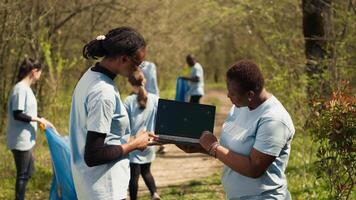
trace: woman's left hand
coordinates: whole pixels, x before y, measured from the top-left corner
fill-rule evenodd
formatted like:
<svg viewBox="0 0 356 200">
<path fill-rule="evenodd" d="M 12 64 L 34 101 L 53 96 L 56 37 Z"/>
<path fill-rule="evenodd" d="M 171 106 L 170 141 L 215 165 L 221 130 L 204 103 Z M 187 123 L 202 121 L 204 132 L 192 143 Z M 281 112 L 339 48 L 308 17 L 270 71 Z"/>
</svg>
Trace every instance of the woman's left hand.
<svg viewBox="0 0 356 200">
<path fill-rule="evenodd" d="M 208 131 L 204 131 L 202 135 L 199 140 L 200 145 L 207 151 L 209 150 L 209 149 L 213 143 L 218 141 L 215 135 L 212 135 L 214 134 Z"/>
</svg>

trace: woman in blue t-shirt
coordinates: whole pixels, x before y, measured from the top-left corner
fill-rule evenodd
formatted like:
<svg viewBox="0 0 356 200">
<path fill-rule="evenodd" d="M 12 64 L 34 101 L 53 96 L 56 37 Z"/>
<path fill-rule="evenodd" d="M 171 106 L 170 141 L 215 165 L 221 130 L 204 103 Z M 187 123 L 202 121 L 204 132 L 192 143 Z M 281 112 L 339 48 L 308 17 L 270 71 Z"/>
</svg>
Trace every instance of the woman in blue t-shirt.
<svg viewBox="0 0 356 200">
<path fill-rule="evenodd" d="M 45 119 L 38 116 L 37 109 L 37 100 L 30 86 L 40 79 L 42 71 L 42 65 L 38 62 L 37 62 L 32 59 L 28 58 L 23 61 L 20 67 L 18 75 L 18 81 L 12 90 L 8 102 L 8 109 L 7 116 L 8 120 L 7 133 L 7 146 L 12 151 L 14 158 L 17 172 L 15 190 L 15 199 L 24 199 L 25 197 L 26 184 L 31 177 L 34 171 L 34 161 L 32 151 L 36 141 L 36 132 L 38 123 L 48 126 L 52 126 L 52 124 Z"/>
<path fill-rule="evenodd" d="M 92 59 L 103 58 L 86 71 L 80 79 L 76 86 L 73 94 L 70 118 L 70 131 L 71 165 L 74 183 L 78 198 L 88 200 L 97 200 L 101 199 L 120 200 L 126 198 L 130 175 L 128 154 L 132 151 L 145 149 L 150 141 L 149 133 L 145 131 L 140 131 L 135 138 L 129 139 L 131 131 L 128 115 L 120 96 L 119 89 L 117 88 L 114 80 L 117 75 L 126 78 L 136 71 L 143 60 L 145 56 L 145 41 L 141 34 L 132 28 L 128 27 L 120 27 L 109 31 L 104 35 L 99 36 L 85 45 L 83 49 L 83 56 L 88 59 Z"/>
<path fill-rule="evenodd" d="M 158 97 L 154 94 L 147 92 L 145 88 L 145 83 L 146 81 L 144 75 L 141 71 L 137 71 L 134 75 L 129 78 L 129 82 L 133 87 L 133 94 L 127 97 L 124 103 L 130 120 L 131 133 L 131 137 L 136 137 L 136 133 L 140 131 L 145 131 L 154 132 L 155 120 L 158 102 Z M 131 173 L 129 186 L 130 198 L 132 200 L 137 200 L 138 182 L 140 174 L 142 175 L 143 179 L 151 194 L 151 199 L 156 200 L 160 199 L 159 195 L 158 195 L 156 186 L 155 181 L 150 170 L 152 161 L 155 159 L 155 147 L 151 146 L 142 151 L 133 151 L 129 154 L 130 162 L 130 171 Z"/>
<path fill-rule="evenodd" d="M 287 188 L 287 181 L 285 171 L 289 158 L 291 147 L 291 142 L 295 131 L 292 120 L 288 113 L 278 99 L 264 89 L 264 78 L 259 68 L 253 61 L 247 60 L 241 60 L 232 66 L 227 73 L 227 82 L 228 96 L 233 104 L 233 106 L 223 126 L 219 142 L 215 135 L 209 132 L 204 132 L 200 138 L 200 142 L 202 149 L 180 146 L 185 152 L 206 152 L 218 159 L 224 164 L 224 170 L 222 179 L 222 183 L 228 199 L 275 199 L 280 200 L 291 199 L 290 194 Z"/>
</svg>

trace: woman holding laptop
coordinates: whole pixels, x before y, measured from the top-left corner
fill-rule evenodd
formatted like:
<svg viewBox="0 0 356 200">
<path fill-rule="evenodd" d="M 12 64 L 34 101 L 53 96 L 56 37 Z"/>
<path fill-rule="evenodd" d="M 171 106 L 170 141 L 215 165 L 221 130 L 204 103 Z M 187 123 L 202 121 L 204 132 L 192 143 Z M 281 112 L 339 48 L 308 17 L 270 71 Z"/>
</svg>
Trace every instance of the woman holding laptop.
<svg viewBox="0 0 356 200">
<path fill-rule="evenodd" d="M 287 182 L 285 172 L 289 157 L 291 148 L 291 142 L 295 131 L 292 120 L 287 111 L 274 95 L 268 92 L 264 87 L 264 78 L 259 68 L 253 61 L 247 60 L 241 60 L 232 66 L 227 72 L 227 82 L 228 96 L 233 104 L 234 104 L 222 128 L 220 142 L 211 132 L 204 131 L 199 141 L 203 149 L 184 146 L 178 146 L 187 153 L 202 152 L 207 152 L 212 156 L 224 163 L 224 169 L 222 178 L 222 182 L 228 199 L 292 199 L 287 188 Z"/>
</svg>

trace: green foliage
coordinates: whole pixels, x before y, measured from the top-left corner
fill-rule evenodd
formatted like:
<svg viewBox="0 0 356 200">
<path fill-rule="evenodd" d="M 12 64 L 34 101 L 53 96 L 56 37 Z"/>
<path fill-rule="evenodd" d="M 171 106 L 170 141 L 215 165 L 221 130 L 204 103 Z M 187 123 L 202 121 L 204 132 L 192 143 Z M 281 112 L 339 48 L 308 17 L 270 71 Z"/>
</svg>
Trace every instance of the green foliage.
<svg viewBox="0 0 356 200">
<path fill-rule="evenodd" d="M 69 106 L 71 102 L 70 98 L 65 98 L 64 94 L 70 96 L 71 90 L 65 90 L 66 86 L 62 84 L 67 82 L 66 81 L 68 71 L 72 70 L 74 66 L 78 63 L 78 58 L 70 59 L 63 57 L 61 50 L 56 51 L 54 55 L 52 54 L 53 52 L 51 43 L 44 41 L 40 42 L 41 51 L 43 52 L 44 60 L 45 65 L 47 66 L 46 71 L 46 75 L 41 81 L 41 86 L 39 95 L 40 103 L 40 113 L 45 113 L 43 116 L 51 120 L 58 128 L 62 133 L 66 132 L 67 122 L 60 118 L 57 118 L 58 115 L 65 116 L 70 112 Z M 61 45 L 56 48 L 61 48 Z"/>
<path fill-rule="evenodd" d="M 349 199 L 354 191 L 355 187 L 356 171 L 356 97 L 355 95 L 350 95 L 349 90 L 347 90 L 347 86 L 345 86 L 336 90 L 330 99 L 315 101 L 313 106 L 314 110 L 313 120 L 311 120 L 313 138 L 319 145 L 317 153 L 318 160 L 317 165 L 318 176 L 324 180 L 328 185 L 330 198 L 341 199 Z"/>
</svg>

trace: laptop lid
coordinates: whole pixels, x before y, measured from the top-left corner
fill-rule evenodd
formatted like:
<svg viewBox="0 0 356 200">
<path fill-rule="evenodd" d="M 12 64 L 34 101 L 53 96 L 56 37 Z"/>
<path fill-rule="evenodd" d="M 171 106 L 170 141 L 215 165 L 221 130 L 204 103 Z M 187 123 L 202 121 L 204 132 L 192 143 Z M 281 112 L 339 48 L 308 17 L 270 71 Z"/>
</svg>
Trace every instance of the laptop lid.
<svg viewBox="0 0 356 200">
<path fill-rule="evenodd" d="M 215 106 L 182 102 L 174 101 L 173 100 L 159 99 L 157 113 L 155 128 L 155 134 L 160 135 L 164 135 L 190 138 L 199 139 L 203 131 L 207 130 L 213 133 L 214 129 L 215 113 Z"/>
</svg>

